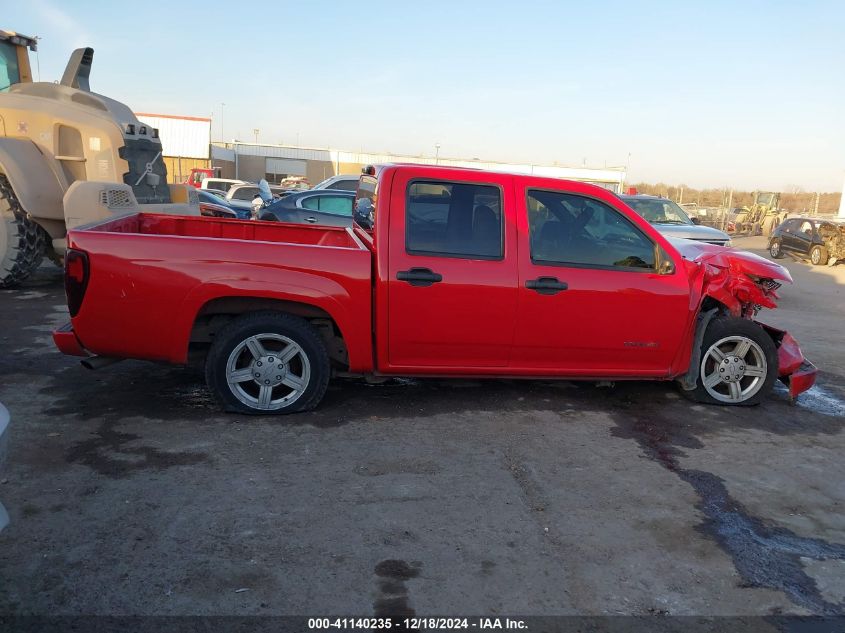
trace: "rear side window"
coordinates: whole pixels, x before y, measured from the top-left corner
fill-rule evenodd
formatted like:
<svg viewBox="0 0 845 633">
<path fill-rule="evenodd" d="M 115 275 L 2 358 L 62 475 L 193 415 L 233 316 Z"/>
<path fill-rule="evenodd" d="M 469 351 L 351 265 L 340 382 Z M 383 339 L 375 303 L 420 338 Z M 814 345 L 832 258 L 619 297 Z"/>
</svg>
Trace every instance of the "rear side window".
<svg viewBox="0 0 845 633">
<path fill-rule="evenodd" d="M 406 202 L 406 251 L 411 254 L 424 254 L 474 259 L 501 259 L 503 255 L 503 241 L 502 194 L 498 186 L 435 181 L 416 181 L 409 184 Z"/>
<path fill-rule="evenodd" d="M 337 181 L 328 188 L 332 189 L 350 191 L 356 191 L 358 187 L 359 179 L 345 179 Z"/>
<path fill-rule="evenodd" d="M 302 206 L 307 209 L 321 211 L 319 212 L 335 215 L 348 216 L 352 215 L 353 198 L 348 196 L 328 195 L 318 195 L 316 196 L 311 196 L 302 201 Z"/>
<path fill-rule="evenodd" d="M 234 191 L 232 195 L 232 199 L 244 201 L 251 201 L 259 192 L 258 187 L 242 187 Z"/>
<path fill-rule="evenodd" d="M 626 270 L 655 270 L 655 245 L 621 213 L 604 203 L 591 198 L 554 191 L 529 190 L 527 196 L 531 257 L 535 263 L 568 265 L 578 267 L 608 268 Z"/>
</svg>

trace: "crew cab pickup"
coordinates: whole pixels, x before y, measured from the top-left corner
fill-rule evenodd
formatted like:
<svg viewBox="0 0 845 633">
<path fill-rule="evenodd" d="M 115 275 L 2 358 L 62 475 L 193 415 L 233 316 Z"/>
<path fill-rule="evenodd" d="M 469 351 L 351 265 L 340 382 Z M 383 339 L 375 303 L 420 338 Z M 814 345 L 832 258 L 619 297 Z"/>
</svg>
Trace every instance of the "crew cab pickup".
<svg viewBox="0 0 845 633">
<path fill-rule="evenodd" d="M 779 377 L 795 397 L 813 384 L 816 372 L 789 334 L 753 320 L 761 307 L 775 308 L 779 284 L 792 281 L 786 268 L 755 255 L 713 245 L 667 239 L 610 192 L 588 184 L 546 178 L 434 166 L 390 165 L 362 174 L 356 199 L 356 223 L 350 228 L 261 223 L 217 218 L 134 214 L 69 232 L 65 277 L 71 322 L 53 334 L 63 353 L 88 356 L 82 363 L 93 367 L 126 357 L 173 363 L 203 362 L 209 388 L 227 410 L 248 413 L 287 413 L 316 407 L 332 376 L 533 377 L 596 380 L 646 379 L 679 381 L 683 392 L 698 401 L 731 405 L 758 404 Z"/>
</svg>

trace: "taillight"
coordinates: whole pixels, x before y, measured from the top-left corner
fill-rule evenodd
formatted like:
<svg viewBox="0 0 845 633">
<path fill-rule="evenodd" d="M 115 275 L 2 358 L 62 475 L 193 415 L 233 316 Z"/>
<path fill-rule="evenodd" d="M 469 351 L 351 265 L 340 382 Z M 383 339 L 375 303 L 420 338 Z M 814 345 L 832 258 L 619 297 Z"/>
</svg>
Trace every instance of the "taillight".
<svg viewBox="0 0 845 633">
<path fill-rule="evenodd" d="M 81 307 L 87 287 L 89 276 L 89 262 L 87 254 L 83 251 L 72 249 L 68 249 L 65 255 L 65 288 L 69 312 L 71 317 L 75 317 L 78 313 Z"/>
</svg>

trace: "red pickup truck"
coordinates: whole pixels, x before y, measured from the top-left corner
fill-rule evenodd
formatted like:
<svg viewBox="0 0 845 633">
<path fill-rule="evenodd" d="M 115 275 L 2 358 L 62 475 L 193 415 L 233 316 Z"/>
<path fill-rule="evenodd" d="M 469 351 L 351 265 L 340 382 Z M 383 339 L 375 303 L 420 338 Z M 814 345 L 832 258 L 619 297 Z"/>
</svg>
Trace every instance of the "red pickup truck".
<svg viewBox="0 0 845 633">
<path fill-rule="evenodd" d="M 289 413 L 317 406 L 331 376 L 378 376 L 531 377 L 600 380 L 643 379 L 679 381 L 684 392 L 700 401 L 741 406 L 759 402 L 780 377 L 794 396 L 812 386 L 816 372 L 789 334 L 753 320 L 760 307 L 774 308 L 780 282 L 792 280 L 784 267 L 749 253 L 706 244 L 668 240 L 612 193 L 587 184 L 554 179 L 431 166 L 389 165 L 362 175 L 356 200 L 356 222 L 352 228 L 291 225 L 200 217 L 134 214 L 69 232 L 65 279 L 71 322 L 54 333 L 54 341 L 63 353 L 88 356 L 82 363 L 92 367 L 125 358 L 182 363 L 203 362 L 209 387 L 227 410 L 248 413 Z"/>
</svg>

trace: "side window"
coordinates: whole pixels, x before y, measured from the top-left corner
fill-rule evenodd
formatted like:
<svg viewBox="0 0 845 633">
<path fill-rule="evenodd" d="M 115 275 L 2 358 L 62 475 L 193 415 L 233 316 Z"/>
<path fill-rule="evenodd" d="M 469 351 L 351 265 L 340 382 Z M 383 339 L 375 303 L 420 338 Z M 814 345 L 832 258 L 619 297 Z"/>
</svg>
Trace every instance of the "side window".
<svg viewBox="0 0 845 633">
<path fill-rule="evenodd" d="M 655 245 L 619 212 L 603 202 L 577 195 L 541 190 L 528 190 L 527 199 L 531 257 L 535 263 L 557 264 L 586 267 L 613 268 L 624 270 L 655 270 Z"/>
<path fill-rule="evenodd" d="M 313 195 L 305 198 L 301 204 L 303 208 L 333 215 L 337 215 L 352 216 L 353 198 L 348 196 L 330 195 Z"/>
<path fill-rule="evenodd" d="M 301 205 L 303 208 L 313 210 L 319 210 L 319 196 L 310 196 L 301 201 Z"/>
<path fill-rule="evenodd" d="M 809 221 L 805 221 L 800 224 L 799 232 L 807 236 L 812 236 L 813 230 L 813 224 Z"/>
<path fill-rule="evenodd" d="M 258 187 L 241 187 L 235 191 L 232 197 L 233 199 L 243 201 L 251 201 L 258 193 Z"/>
<path fill-rule="evenodd" d="M 406 251 L 411 254 L 427 254 L 480 259 L 501 259 L 503 255 L 503 241 L 502 194 L 499 188 L 491 185 L 465 184 L 434 181 L 414 181 L 408 187 L 406 203 Z"/>
<path fill-rule="evenodd" d="M 357 191 L 359 179 L 344 179 L 336 182 L 331 188 L 334 189 L 349 191 Z"/>
<path fill-rule="evenodd" d="M 352 216 L 352 207 L 353 199 L 348 196 L 318 196 L 319 202 L 319 210 L 324 213 L 335 215 Z"/>
</svg>

